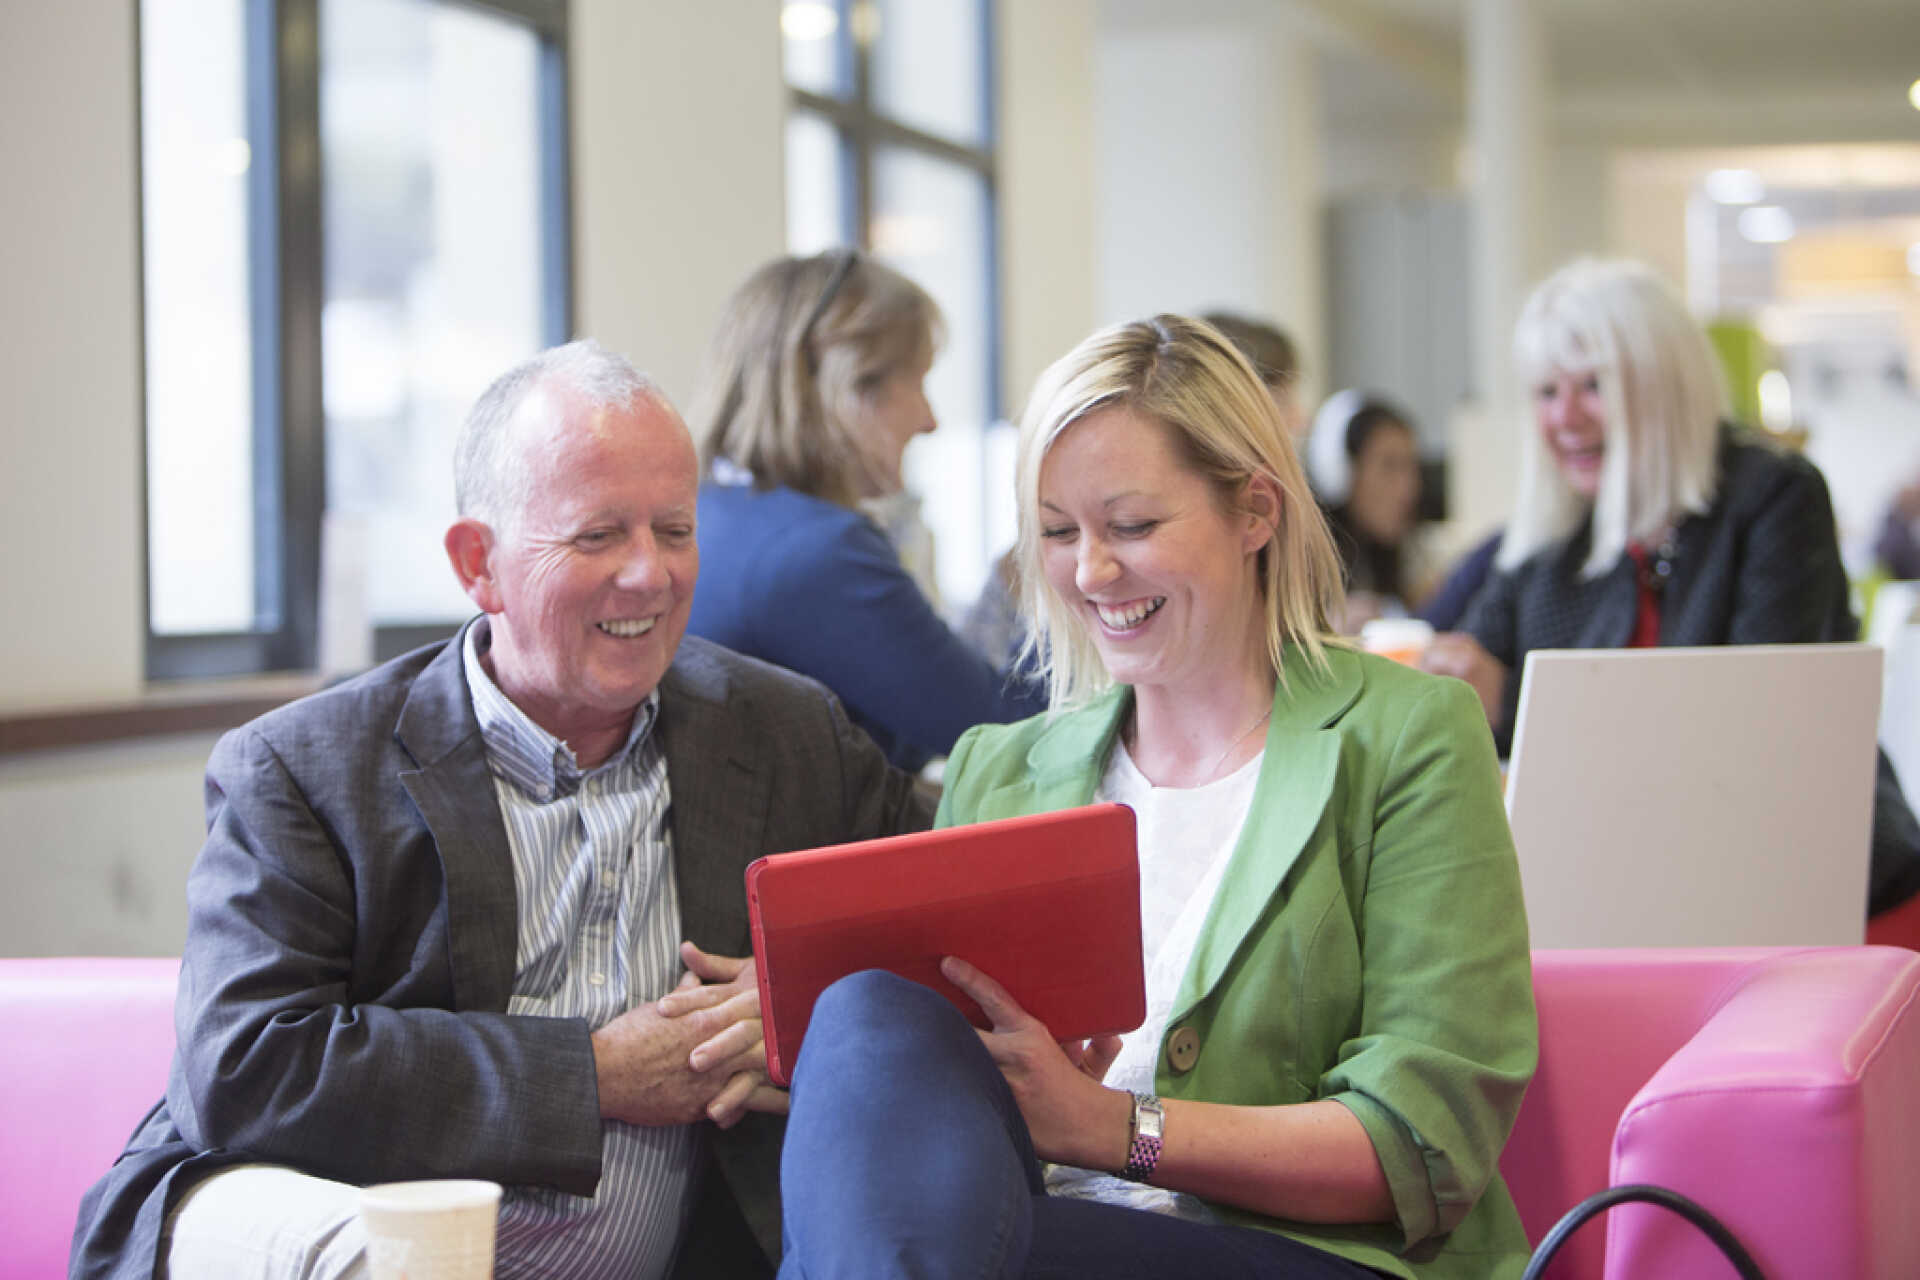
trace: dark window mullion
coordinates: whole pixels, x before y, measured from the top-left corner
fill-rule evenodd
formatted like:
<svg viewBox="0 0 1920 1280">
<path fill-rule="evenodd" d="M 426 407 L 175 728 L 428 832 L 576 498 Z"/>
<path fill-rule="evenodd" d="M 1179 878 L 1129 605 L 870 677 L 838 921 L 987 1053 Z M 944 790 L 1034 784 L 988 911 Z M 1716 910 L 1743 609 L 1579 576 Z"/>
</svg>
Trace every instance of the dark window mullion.
<svg viewBox="0 0 1920 1280">
<path fill-rule="evenodd" d="M 281 572 L 282 472 L 280 347 L 282 331 L 280 267 L 281 212 L 284 207 L 280 96 L 281 7 L 269 0 L 257 0 L 247 6 L 245 59 L 249 146 L 253 161 L 248 170 L 248 302 L 251 337 L 252 505 L 254 602 L 252 623 L 266 634 L 285 626 L 284 578 Z"/>
<path fill-rule="evenodd" d="M 944 160 L 988 175 L 994 170 L 994 158 L 990 148 L 964 145 L 877 114 L 862 104 L 826 96 L 802 88 L 790 87 L 790 106 L 823 116 L 843 130 L 862 129 L 876 141 L 930 153 Z"/>
<path fill-rule="evenodd" d="M 997 181 L 998 121 L 996 88 L 998 64 L 993 2 L 980 0 L 978 7 L 982 56 L 980 71 L 982 118 L 980 122 L 982 147 L 988 163 L 983 175 L 986 197 L 984 261 L 986 270 L 987 374 L 987 414 L 989 423 L 1004 418 L 1002 387 L 1003 371 L 999 212 L 999 197 Z M 986 526 L 988 501 L 984 486 L 981 494 L 982 526 Z M 981 447 L 984 453 L 986 445 L 983 433 Z"/>
<path fill-rule="evenodd" d="M 566 342 L 574 333 L 573 257 L 569 218 L 572 205 L 570 128 L 564 29 L 551 31 L 542 26 L 539 56 L 539 144 L 541 153 L 540 233 L 543 276 L 543 337 L 549 346 Z"/>
<path fill-rule="evenodd" d="M 849 42 L 852 53 L 852 73 L 851 118 L 845 129 L 852 146 L 854 167 L 856 244 L 865 250 L 872 248 L 874 117 L 871 99 L 872 56 L 870 39 L 854 38 Z"/>
<path fill-rule="evenodd" d="M 544 43 L 561 43 L 565 37 L 565 0 L 440 0 L 441 3 L 469 9 L 494 16 L 514 19 L 521 22 L 535 32 Z"/>
<path fill-rule="evenodd" d="M 279 531 L 282 562 L 282 614 L 271 665 L 291 669 L 310 668 L 317 658 L 321 526 L 325 505 L 325 439 L 321 322 L 324 303 L 323 174 L 320 131 L 319 0 L 275 0 L 279 15 L 279 121 L 280 413 L 282 511 Z"/>
</svg>

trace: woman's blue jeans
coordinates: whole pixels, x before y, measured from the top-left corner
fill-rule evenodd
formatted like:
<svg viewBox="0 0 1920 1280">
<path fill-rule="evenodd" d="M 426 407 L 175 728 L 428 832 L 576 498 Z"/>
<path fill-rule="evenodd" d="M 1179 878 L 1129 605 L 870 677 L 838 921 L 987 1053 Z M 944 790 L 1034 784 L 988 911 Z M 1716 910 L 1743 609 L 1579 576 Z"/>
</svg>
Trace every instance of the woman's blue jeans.
<svg viewBox="0 0 1920 1280">
<path fill-rule="evenodd" d="M 1123 1278 L 1217 1277 L 1227 1280 L 1360 1280 L 1378 1273 L 1267 1231 L 1199 1223 L 1116 1206 L 1047 1196 L 1028 1132 L 1010 1091 L 972 1028 L 944 998 L 924 986 L 875 970 L 846 977 L 825 990 L 814 1009 L 792 1080 L 791 1108 L 782 1161 L 784 1235 L 781 1280 L 899 1277 L 919 1280 L 1080 1277 Z"/>
</svg>

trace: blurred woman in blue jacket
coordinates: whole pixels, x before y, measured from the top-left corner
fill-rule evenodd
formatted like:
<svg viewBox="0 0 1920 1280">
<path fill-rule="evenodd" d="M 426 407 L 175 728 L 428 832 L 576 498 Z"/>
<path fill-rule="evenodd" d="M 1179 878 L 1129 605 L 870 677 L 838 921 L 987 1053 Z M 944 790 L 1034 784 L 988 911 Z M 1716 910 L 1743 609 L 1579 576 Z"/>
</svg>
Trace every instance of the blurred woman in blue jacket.
<svg viewBox="0 0 1920 1280">
<path fill-rule="evenodd" d="M 898 548 L 860 506 L 902 492 L 901 464 L 909 441 L 937 426 L 923 386 L 942 333 L 938 306 L 917 284 L 856 250 L 774 260 L 756 271 L 730 299 L 709 354 L 706 376 L 690 417 L 707 471 L 697 509 L 701 570 L 689 632 L 811 676 L 830 688 L 896 764 L 912 770 L 949 751 L 962 731 L 975 724 L 1019 719 L 1045 707 L 1044 691 L 997 668 L 949 629 L 901 561 Z"/>
</svg>

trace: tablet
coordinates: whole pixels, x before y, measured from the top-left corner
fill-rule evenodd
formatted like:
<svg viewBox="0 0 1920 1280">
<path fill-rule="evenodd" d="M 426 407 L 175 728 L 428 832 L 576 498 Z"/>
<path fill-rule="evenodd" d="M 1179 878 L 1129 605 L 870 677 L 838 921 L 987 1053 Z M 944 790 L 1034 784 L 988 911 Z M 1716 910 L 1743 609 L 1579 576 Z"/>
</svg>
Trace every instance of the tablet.
<svg viewBox="0 0 1920 1280">
<path fill-rule="evenodd" d="M 814 1003 L 826 985 L 852 972 L 879 967 L 945 994 L 977 1027 L 989 1025 L 980 1007 L 939 974 L 940 958 L 957 955 L 995 979 L 1059 1041 L 1134 1030 L 1145 1018 L 1138 866 L 1133 812 L 1120 804 L 1098 805 L 764 857 L 749 865 L 745 877 L 770 1076 L 787 1085 Z"/>
</svg>

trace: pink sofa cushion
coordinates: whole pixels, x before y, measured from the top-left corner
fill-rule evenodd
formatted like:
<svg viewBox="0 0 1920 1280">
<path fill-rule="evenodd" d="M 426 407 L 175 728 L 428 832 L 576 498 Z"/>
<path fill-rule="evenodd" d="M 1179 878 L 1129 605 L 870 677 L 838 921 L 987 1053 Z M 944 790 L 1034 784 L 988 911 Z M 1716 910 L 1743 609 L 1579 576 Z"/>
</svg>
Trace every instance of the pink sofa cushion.
<svg viewBox="0 0 1920 1280">
<path fill-rule="evenodd" d="M 1617 1183 L 1659 1180 L 1707 1205 L 1749 1246 L 1765 1275 L 1897 1279 L 1920 1275 L 1920 1223 L 1912 1199 L 1920 1190 L 1920 1032 L 1920 957 L 1903 950 L 1861 947 L 1790 953 L 1752 967 L 1717 1004 L 1707 1025 L 1657 1071 L 1624 1114 L 1613 1142 L 1612 1179 Z M 1690 1235 L 1672 1216 L 1636 1209 L 1619 1213 L 1607 1232 L 1609 1272 L 1618 1277 L 1668 1273 L 1704 1277 L 1733 1274 L 1705 1241 Z"/>
<path fill-rule="evenodd" d="M 0 1280 L 40 1280 L 64 1276 L 80 1196 L 116 1159 L 136 1124 L 164 1093 L 174 1041 L 173 1006 L 179 963 L 177 959 L 62 958 L 56 959 L 0 959 L 0 1026 L 6 1027 L 0 1070 Z"/>
<path fill-rule="evenodd" d="M 1672 1188 L 1702 1203 L 1743 1239 L 1767 1275 L 1871 1278 L 1920 1276 L 1920 1240 L 1907 1209 L 1920 1189 L 1920 1060 L 1920 955 L 1867 947 L 1536 951 L 1533 958 L 1541 1027 L 1541 1064 L 1501 1163 L 1531 1238 L 1537 1241 L 1575 1202 L 1608 1185 L 1645 1181 Z M 1579 1232 L 1562 1252 L 1550 1274 L 1557 1280 L 1673 1275 L 1715 1280 L 1734 1272 L 1693 1229 L 1662 1209 L 1627 1205 Z"/>
</svg>

